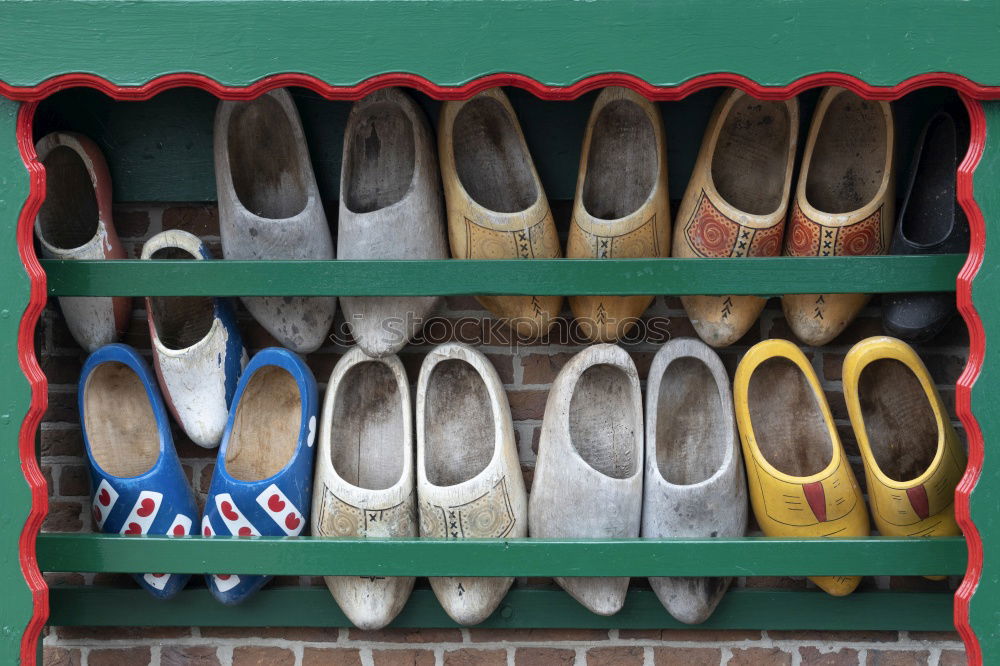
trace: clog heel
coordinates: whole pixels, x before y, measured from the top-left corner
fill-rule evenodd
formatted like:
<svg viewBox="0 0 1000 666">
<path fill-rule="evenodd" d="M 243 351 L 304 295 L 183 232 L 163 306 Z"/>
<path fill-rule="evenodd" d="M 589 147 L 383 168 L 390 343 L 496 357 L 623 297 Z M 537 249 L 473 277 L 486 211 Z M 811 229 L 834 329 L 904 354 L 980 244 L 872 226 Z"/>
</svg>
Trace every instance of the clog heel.
<svg viewBox="0 0 1000 666">
<path fill-rule="evenodd" d="M 846 457 L 827 402 L 812 366 L 798 347 L 786 340 L 766 340 L 752 347 L 741 360 L 734 379 L 734 401 L 748 479 L 751 504 L 757 522 L 766 536 L 783 537 L 860 537 L 869 535 L 870 527 L 860 488 Z M 832 596 L 843 596 L 852 592 L 860 582 L 861 576 L 810 576 L 811 580 Z"/>
<path fill-rule="evenodd" d="M 660 112 L 655 104 L 626 88 L 612 87 L 603 89 L 594 104 L 584 138 L 566 254 L 570 258 L 632 258 L 669 256 L 671 231 L 667 169 L 666 145 Z M 593 342 L 613 342 L 627 335 L 654 298 L 646 295 L 616 297 L 583 295 L 569 297 L 569 303 L 581 333 Z"/>
<path fill-rule="evenodd" d="M 881 535 L 888 536 L 957 536 L 962 532 L 956 522 L 954 507 L 955 489 L 965 470 L 966 457 L 942 400 L 924 364 L 909 345 L 894 338 L 872 337 L 857 343 L 845 357 L 843 369 L 844 396 L 864 464 L 872 516 Z"/>
<path fill-rule="evenodd" d="M 426 356 L 421 368 L 417 391 L 417 480 L 421 536 L 450 539 L 523 537 L 527 535 L 527 496 L 516 449 L 509 406 L 503 387 L 494 368 L 483 354 L 463 344 L 450 343 L 439 346 Z M 440 604 L 455 622 L 465 625 L 478 624 L 490 616 L 503 599 L 514 579 L 510 577 L 431 577 L 430 583 Z"/>
<path fill-rule="evenodd" d="M 123 344 L 111 344 L 100 348 L 89 356 L 81 372 L 78 395 L 84 445 L 89 465 L 92 495 L 91 510 L 96 527 L 103 532 L 115 534 L 183 536 L 191 533 L 197 514 L 197 505 L 173 444 L 168 418 L 153 373 L 135 350 Z M 155 597 L 167 600 L 177 594 L 189 579 L 189 575 L 161 573 L 132 574 L 138 584 Z"/>
<path fill-rule="evenodd" d="M 641 392 L 635 364 L 624 350 L 614 345 L 597 344 L 580 351 L 562 369 L 551 386 L 546 405 L 529 505 L 529 532 L 534 538 L 630 538 L 639 536 L 642 505 L 643 464 L 643 426 Z M 629 583 L 629 577 L 558 577 L 555 581 L 585 607 L 598 615 L 611 615 L 619 611 L 624 603 Z"/>
<path fill-rule="evenodd" d="M 354 347 L 338 361 L 329 378 L 321 416 L 312 511 L 312 534 L 323 537 L 414 537 L 418 535 L 414 478 L 412 423 L 409 383 L 400 359 L 395 354 L 375 359 L 368 356 L 358 347 Z M 324 580 L 336 602 L 354 625 L 365 630 L 381 629 L 390 623 L 403 608 L 414 585 L 414 577 L 382 577 L 328 576 Z"/>
</svg>

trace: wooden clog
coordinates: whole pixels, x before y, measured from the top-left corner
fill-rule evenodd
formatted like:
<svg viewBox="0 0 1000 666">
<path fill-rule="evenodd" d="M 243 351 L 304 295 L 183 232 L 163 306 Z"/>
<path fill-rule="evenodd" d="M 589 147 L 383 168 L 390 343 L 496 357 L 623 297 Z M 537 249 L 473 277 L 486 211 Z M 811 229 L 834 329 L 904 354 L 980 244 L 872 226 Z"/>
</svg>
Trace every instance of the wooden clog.
<svg viewBox="0 0 1000 666">
<path fill-rule="evenodd" d="M 879 336 L 866 339 L 856 344 L 845 357 L 843 368 L 844 396 L 865 469 L 869 501 L 876 526 L 883 536 L 955 536 L 962 533 L 955 519 L 955 489 L 966 468 L 966 457 L 943 402 L 924 364 L 910 346 L 897 339 Z"/>
<path fill-rule="evenodd" d="M 505 392 L 496 371 L 483 354 L 463 344 L 450 343 L 439 346 L 426 356 L 421 368 L 417 390 L 417 483 L 421 536 L 450 539 L 523 537 L 527 535 L 527 497 L 516 448 L 510 411 Z M 500 604 L 513 581 L 512 577 L 430 577 L 430 584 L 443 608 L 455 622 L 465 625 L 477 624 L 485 620 Z"/>
<path fill-rule="evenodd" d="M 813 115 L 785 239 L 784 254 L 790 256 L 849 256 L 886 254 L 893 231 L 895 202 L 894 171 L 894 120 L 889 102 L 866 101 L 844 88 L 828 88 L 822 94 Z M 784 315 L 795 335 L 806 345 L 821 346 L 835 338 L 854 318 L 871 298 L 869 294 L 789 294 L 782 297 Z"/>
<path fill-rule="evenodd" d="M 798 100 L 762 101 L 735 89 L 721 95 L 707 127 L 697 160 L 678 213 L 673 239 L 673 256 L 689 258 L 770 257 L 781 255 L 799 127 Z M 681 296 L 683 305 L 700 339 L 716 347 L 728 346 L 741 338 L 756 321 L 767 299 L 749 295 Z"/>
<path fill-rule="evenodd" d="M 166 403 L 174 419 L 194 443 L 207 448 L 215 448 L 221 439 L 239 377 L 248 360 L 231 302 L 225 298 L 199 297 L 146 297 L 146 310 L 155 370 Z M 211 254 L 198 237 L 188 232 L 176 229 L 162 232 L 149 239 L 143 246 L 141 258 L 145 260 L 167 259 L 212 260 Z"/>
<path fill-rule="evenodd" d="M 174 447 L 168 417 L 153 375 L 145 361 L 133 348 L 120 344 L 109 344 L 92 353 L 84 364 L 79 381 L 78 399 L 84 447 L 89 465 L 92 498 L 91 509 L 96 529 L 110 534 L 183 536 L 191 534 L 197 515 L 197 504 Z M 156 598 L 169 599 L 182 589 L 189 579 L 189 575 L 162 573 L 132 574 L 139 585 Z"/>
<path fill-rule="evenodd" d="M 439 121 L 439 158 L 447 208 L 449 238 L 452 256 L 458 259 L 508 259 L 559 258 L 562 252 L 549 205 L 516 116 L 507 97 L 499 87 L 483 91 L 467 101 L 444 102 Z M 562 301 L 561 296 L 478 296 L 477 300 L 496 316 L 506 321 L 520 337 L 533 339 L 544 335 L 560 312 Z"/>
<path fill-rule="evenodd" d="M 671 231 L 666 151 L 661 115 L 655 104 L 626 88 L 611 87 L 603 90 L 594 103 L 584 138 L 566 254 L 570 258 L 628 258 L 669 256 Z M 569 303 L 582 335 L 595 342 L 613 342 L 627 334 L 653 300 L 653 296 L 607 297 L 609 296 L 570 296 Z"/>
<path fill-rule="evenodd" d="M 321 416 L 312 508 L 312 534 L 323 537 L 414 537 L 418 535 L 414 479 L 412 421 L 409 383 L 399 357 L 391 355 L 376 359 L 368 356 L 358 347 L 354 347 L 338 361 L 329 378 Z M 402 609 L 408 599 L 414 583 L 414 577 L 388 577 L 326 576 L 325 581 L 336 602 L 354 625 L 365 630 L 380 629 L 390 623 Z"/>
<path fill-rule="evenodd" d="M 45 166 L 45 197 L 34 223 L 34 230 L 44 258 L 65 260 L 89 260 L 122 259 L 126 256 L 113 224 L 111 180 L 104 156 L 93 141 L 78 133 L 56 132 L 47 135 L 38 141 L 35 148 L 38 160 Z M 118 340 L 127 327 L 131 312 L 131 299 L 127 297 L 58 297 L 60 307 L 73 339 L 88 352 Z"/>
<path fill-rule="evenodd" d="M 298 112 L 287 90 L 278 88 L 248 102 L 220 101 L 216 111 L 214 127 L 214 158 L 218 197 L 220 233 L 224 258 L 242 260 L 325 260 L 334 258 L 333 242 L 320 198 Z M 300 353 L 314 352 L 323 342 L 333 320 L 336 304 L 336 297 L 243 297 L 242 301 L 254 318 L 284 346 Z"/>
<path fill-rule="evenodd" d="M 529 505 L 529 532 L 534 538 L 623 538 L 639 536 L 642 505 L 643 466 L 643 425 L 641 392 L 635 364 L 624 350 L 614 345 L 599 344 L 588 347 L 574 356 L 562 369 L 551 386 L 546 405 Z M 575 599 L 596 614 L 611 615 L 621 610 L 629 584 L 629 577 L 560 577 L 555 580 Z"/>
<path fill-rule="evenodd" d="M 338 252 L 341 259 L 446 259 L 448 255 L 440 179 L 434 141 L 424 113 L 407 95 L 396 87 L 374 92 L 353 105 L 345 131 L 340 192 L 340 213 L 338 223 Z M 440 302 L 440 297 L 341 297 L 341 306 L 354 338 L 367 355 L 375 357 L 396 353 L 415 335 Z"/>
<path fill-rule="evenodd" d="M 728 375 L 718 355 L 707 344 L 692 338 L 678 338 L 666 343 L 655 355 L 648 375 L 646 397 L 645 466 L 641 536 L 654 538 L 675 537 L 736 537 L 745 535 L 747 526 L 747 487 L 733 411 L 733 404 Z M 654 577 L 650 583 L 664 607 L 677 620 L 691 624 L 704 622 L 710 616 L 728 588 L 732 578 Z"/>
<path fill-rule="evenodd" d="M 747 472 L 751 505 L 757 521 L 765 535 L 777 537 L 860 537 L 869 535 L 869 522 L 861 491 L 845 454 L 824 393 L 809 361 L 796 345 L 784 340 L 765 340 L 752 347 L 741 360 L 735 376 L 733 389 L 736 414 Z M 811 580 L 831 595 L 842 596 L 851 593 L 860 582 L 861 576 L 811 576 Z"/>
</svg>

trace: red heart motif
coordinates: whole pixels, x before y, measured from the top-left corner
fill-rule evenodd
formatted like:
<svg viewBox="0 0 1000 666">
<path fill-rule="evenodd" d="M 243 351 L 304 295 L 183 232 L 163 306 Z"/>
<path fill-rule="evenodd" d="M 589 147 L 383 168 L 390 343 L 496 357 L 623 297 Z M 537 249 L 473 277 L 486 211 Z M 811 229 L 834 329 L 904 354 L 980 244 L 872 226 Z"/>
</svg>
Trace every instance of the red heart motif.
<svg viewBox="0 0 1000 666">
<path fill-rule="evenodd" d="M 290 513 L 285 520 L 285 524 L 288 529 L 292 530 L 297 529 L 301 522 L 300 518 L 294 513 Z"/>
<path fill-rule="evenodd" d="M 130 522 L 124 534 L 127 535 L 137 535 L 142 533 L 141 527 L 138 523 Z"/>
<path fill-rule="evenodd" d="M 227 501 L 225 501 L 220 504 L 221 511 L 225 517 L 229 520 L 236 520 L 239 518 L 239 514 L 235 511 L 233 505 Z"/>
<path fill-rule="evenodd" d="M 96 523 L 100 523 L 102 515 L 100 510 L 99 507 L 95 506 L 93 508 L 93 516 Z"/>
<path fill-rule="evenodd" d="M 231 575 L 224 575 L 220 574 L 215 576 L 220 580 L 225 581 L 230 579 Z"/>
<path fill-rule="evenodd" d="M 238 532 L 239 536 L 250 536 L 252 535 L 252 531 L 250 527 L 244 526 L 240 527 Z"/>
<path fill-rule="evenodd" d="M 177 524 L 173 529 L 173 534 L 176 535 L 184 535 L 185 533 L 184 526 L 180 524 Z"/>
<path fill-rule="evenodd" d="M 108 506 L 111 500 L 109 492 L 106 488 L 102 488 L 99 494 L 98 499 L 99 503 L 104 506 Z"/>
<path fill-rule="evenodd" d="M 270 496 L 267 503 L 270 510 L 277 513 L 283 511 L 286 505 L 286 502 L 282 501 L 279 496 L 277 494 Z"/>
<path fill-rule="evenodd" d="M 155 508 L 155 501 L 150 498 L 146 498 L 141 501 L 139 509 L 137 509 L 137 515 L 141 517 L 147 517 L 152 514 L 152 513 Z"/>
<path fill-rule="evenodd" d="M 203 536 L 212 536 L 212 532 L 211 528 L 206 525 L 203 529 Z"/>
</svg>

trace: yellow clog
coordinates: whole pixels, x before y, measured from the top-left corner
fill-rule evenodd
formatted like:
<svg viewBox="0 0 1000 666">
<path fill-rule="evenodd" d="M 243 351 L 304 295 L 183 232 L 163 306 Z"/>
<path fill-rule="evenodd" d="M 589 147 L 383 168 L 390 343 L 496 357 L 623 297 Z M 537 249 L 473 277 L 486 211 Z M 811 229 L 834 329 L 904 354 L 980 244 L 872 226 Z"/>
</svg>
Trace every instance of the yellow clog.
<svg viewBox="0 0 1000 666">
<path fill-rule="evenodd" d="M 910 346 L 894 337 L 877 336 L 861 341 L 850 350 L 843 364 L 843 388 L 851 421 L 864 463 L 872 515 L 879 532 L 886 536 L 949 536 L 962 534 L 954 516 L 955 489 L 966 467 L 966 457 L 940 396 L 924 364 Z"/>
<path fill-rule="evenodd" d="M 740 362 L 734 380 L 734 398 L 736 415 L 747 471 L 751 506 L 764 535 L 778 537 L 857 537 L 869 535 L 870 527 L 860 488 L 845 455 L 825 397 L 813 368 L 798 347 L 786 340 L 765 340 L 752 347 Z M 809 578 L 830 595 L 843 596 L 853 591 L 860 582 L 861 576 L 815 576 Z"/>
</svg>

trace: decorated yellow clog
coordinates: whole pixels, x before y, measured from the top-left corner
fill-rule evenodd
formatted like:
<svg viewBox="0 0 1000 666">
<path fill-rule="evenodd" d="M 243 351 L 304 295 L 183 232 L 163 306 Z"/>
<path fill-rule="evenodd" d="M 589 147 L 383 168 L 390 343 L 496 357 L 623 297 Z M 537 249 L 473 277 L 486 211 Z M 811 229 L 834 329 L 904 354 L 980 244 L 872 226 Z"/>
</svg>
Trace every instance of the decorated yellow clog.
<svg viewBox="0 0 1000 666">
<path fill-rule="evenodd" d="M 940 396 L 924 364 L 910 346 L 894 337 L 876 336 L 859 342 L 848 352 L 843 365 L 843 387 L 851 421 L 864 463 L 872 515 L 879 532 L 886 536 L 950 536 L 961 534 L 954 513 L 955 489 L 966 467 L 966 457 Z"/>
<path fill-rule="evenodd" d="M 844 452 L 825 397 L 815 373 L 807 358 L 793 343 L 783 340 L 765 340 L 752 347 L 740 362 L 734 380 L 734 398 L 736 415 L 747 471 L 751 506 L 764 535 L 778 537 L 860 537 L 870 534 L 869 521 L 860 489 Z M 831 595 L 844 596 L 853 591 L 860 582 L 861 576 L 815 576 L 810 579 Z"/>
</svg>

